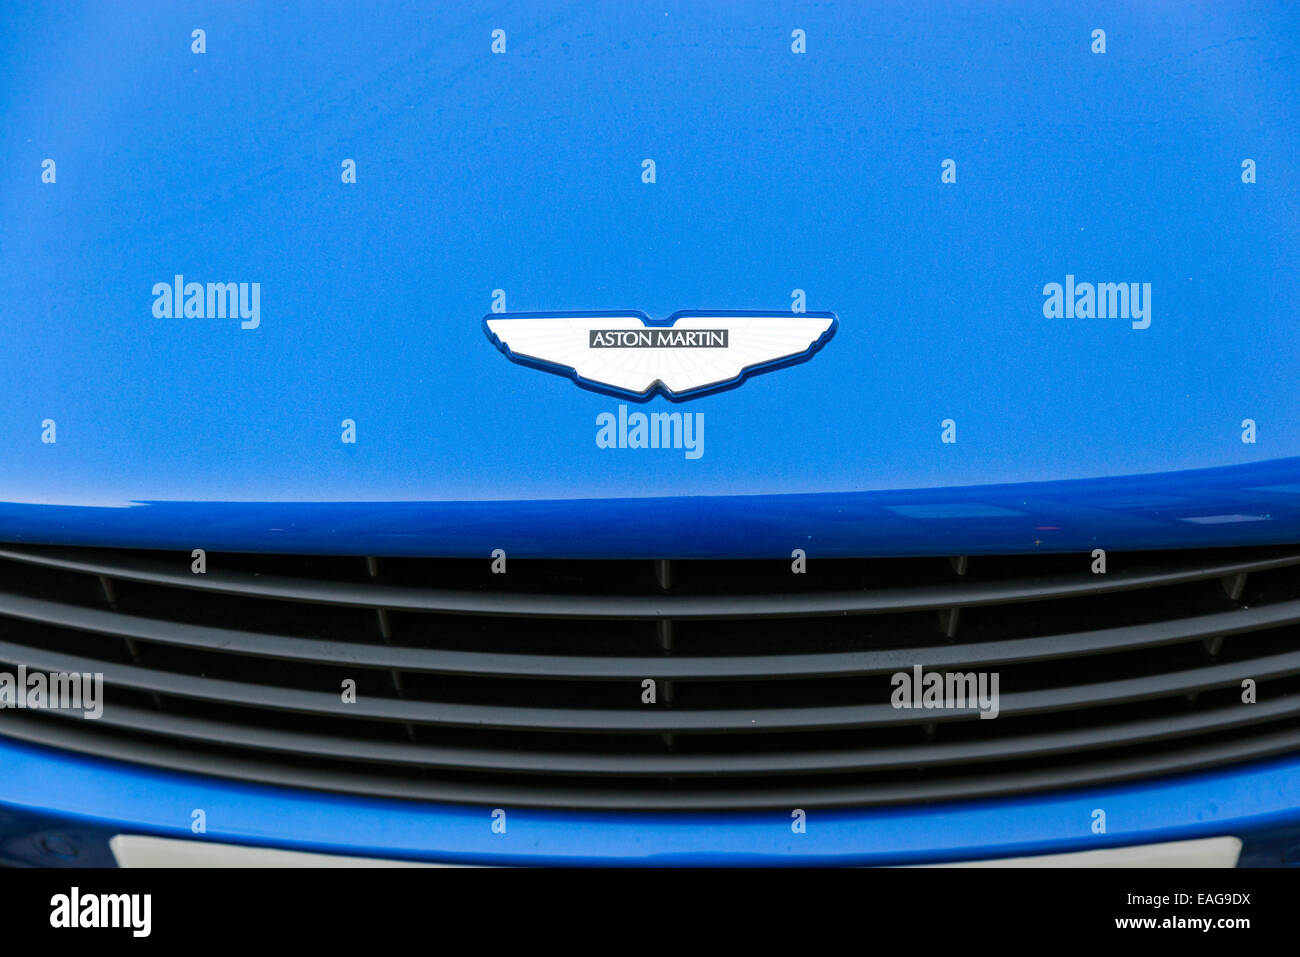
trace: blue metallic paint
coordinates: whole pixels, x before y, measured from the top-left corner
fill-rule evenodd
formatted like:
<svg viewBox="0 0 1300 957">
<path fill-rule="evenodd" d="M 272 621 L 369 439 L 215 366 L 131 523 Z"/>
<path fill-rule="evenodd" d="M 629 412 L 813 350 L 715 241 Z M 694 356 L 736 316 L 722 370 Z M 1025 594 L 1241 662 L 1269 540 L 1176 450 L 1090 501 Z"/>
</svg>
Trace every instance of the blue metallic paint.
<svg viewBox="0 0 1300 957">
<path fill-rule="evenodd" d="M 457 5 L 434 14 L 408 3 L 359 19 L 355 7 L 226 5 L 203 12 L 209 53 L 188 52 L 195 14 L 171 5 L 5 5 L 0 21 L 0 303 L 0 541 L 386 554 L 636 556 L 916 554 L 1180 546 L 1300 541 L 1300 429 L 1296 429 L 1300 216 L 1295 128 L 1300 17 L 1292 5 L 1179 4 L 1177 9 L 1102 5 L 1087 16 L 1045 4 L 845 6 L 736 6 L 669 3 Z M 1059 850 L 1297 825 L 1300 763 L 1293 759 L 1111 788 L 937 807 L 821 812 L 798 840 L 780 815 L 604 815 L 516 810 L 508 837 L 491 838 L 482 810 L 277 790 L 103 762 L 0 740 L 0 822 L 8 848 L 36 827 L 188 835 L 189 808 L 209 807 L 210 838 L 326 850 L 477 861 L 894 862 Z M 596 449 L 593 422 L 611 400 L 500 360 L 478 329 L 491 289 L 507 288 L 512 310 L 599 309 L 635 302 L 657 316 L 689 304 L 783 308 L 795 286 L 843 320 L 834 348 L 814 361 L 692 402 L 709 419 L 709 453 L 697 462 Z M 149 287 L 177 272 L 265 286 L 262 327 L 151 317 Z M 1065 276 L 1153 282 L 1153 325 L 1044 319 L 1040 288 Z M 1087 32 L 1103 22 L 1111 43 L 1104 58 L 1088 54 Z M 1104 801 L 1112 832 L 1089 835 L 1087 811 Z M 506 26 L 511 52 L 487 56 L 489 31 Z M 959 184 L 940 187 L 939 162 L 958 158 Z M 809 53 L 788 53 L 791 26 L 807 30 Z M 341 158 L 358 158 L 358 183 L 338 183 Z M 958 420 L 959 444 L 939 444 L 939 421 Z M 358 421 L 358 445 L 338 443 L 340 419 Z M 58 158 L 58 185 L 39 183 L 42 158 Z M 1259 183 L 1237 181 L 1242 156 L 1258 161 Z M 1257 445 L 1238 441 L 1244 417 L 1260 423 Z M 58 420 L 58 444 L 37 441 L 45 417 Z M 643 157 L 657 159 L 658 183 L 639 182 Z"/>
<path fill-rule="evenodd" d="M 202 839 L 333 853 L 477 864 L 618 864 L 651 865 L 900 864 L 1073 851 L 1219 835 L 1242 836 L 1267 831 L 1278 862 L 1286 844 L 1300 840 L 1300 757 L 1131 784 L 1012 798 L 933 805 L 810 811 L 806 834 L 792 834 L 790 811 L 680 814 L 568 812 L 507 807 L 507 833 L 492 834 L 491 808 L 396 801 L 269 787 L 118 764 L 0 739 L 0 764 L 13 772 L 0 779 L 0 849 L 24 850 L 25 815 L 40 815 L 39 833 L 80 834 L 90 854 L 115 832 L 191 838 L 191 810 L 204 809 L 207 831 Z M 1093 809 L 1106 810 L 1107 834 L 1093 834 Z"/>
<path fill-rule="evenodd" d="M 43 544 L 133 545 L 164 548 L 384 555 L 436 555 L 485 558 L 498 546 L 515 557 L 755 557 L 786 558 L 798 546 L 814 558 L 840 556 L 1054 552 L 1102 547 L 1120 549 L 1262 544 L 1300 540 L 1300 458 L 1249 465 L 1091 480 L 832 494 L 660 496 L 428 502 L 332 502 L 126 501 L 109 506 L 0 504 L 0 524 L 8 540 Z"/>
<path fill-rule="evenodd" d="M 781 5 L 535 3 L 510 11 L 465 3 L 435 14 L 409 3 L 359 21 L 354 6 L 224 6 L 203 12 L 210 52 L 189 52 L 195 14 L 164 3 L 121 8 L 6 5 L 0 37 L 0 188 L 0 387 L 0 539 L 92 540 L 144 545 L 215 527 L 222 547 L 481 552 L 487 535 L 461 540 L 452 522 L 492 523 L 528 551 L 733 554 L 751 547 L 787 555 L 789 540 L 822 540 L 828 553 L 1027 548 L 1038 525 L 1074 525 L 1059 547 L 1157 534 L 1160 545 L 1300 538 L 1289 494 L 1249 496 L 1275 517 L 1250 529 L 1151 519 L 1149 505 L 1109 506 L 1106 534 L 1090 534 L 1066 496 L 1087 491 L 1119 503 L 1131 487 L 1167 484 L 1181 504 L 1222 512 L 1224 494 L 1190 487 L 1202 470 L 1239 465 L 1242 490 L 1263 470 L 1282 486 L 1300 482 L 1293 303 L 1300 301 L 1300 170 L 1293 144 L 1300 97 L 1293 64 L 1300 17 L 1292 5 L 1180 4 L 1176 30 L 1159 8 L 1100 7 L 1089 19 L 1042 4 L 823 6 L 798 10 L 810 52 L 789 53 L 792 12 Z M 615 400 L 505 361 L 484 337 L 480 320 L 498 287 L 512 312 L 637 306 L 656 317 L 687 307 L 788 309 L 793 288 L 841 318 L 834 343 L 811 361 L 690 402 L 708 420 L 705 456 L 597 448 L 595 418 Z M 1153 325 L 1137 332 L 1124 321 L 1045 319 L 1041 289 L 1065 276 L 1153 282 Z M 246 332 L 233 320 L 153 318 L 150 285 L 180 272 L 195 279 L 262 282 L 262 325 Z M 902 521 L 859 507 L 899 499 L 939 504 L 979 500 L 1024 514 Z M 1095 18 L 1107 22 L 1109 52 L 1091 55 L 1087 35 Z M 509 53 L 491 56 L 489 33 L 507 19 Z M 415 511 L 416 534 L 371 530 Z M 941 185 L 939 163 L 957 156 L 959 183 Z M 359 160 L 357 184 L 339 183 L 341 158 Z M 1259 162 L 1259 182 L 1239 182 L 1240 157 Z M 40 183 L 40 161 L 58 158 L 58 184 Z M 957 420 L 958 444 L 940 444 L 941 420 Z M 658 183 L 641 183 L 643 157 L 657 158 Z M 342 419 L 357 421 L 357 444 L 339 442 Z M 58 422 L 58 444 L 39 441 L 44 418 Z M 1239 441 L 1245 417 L 1258 421 L 1258 443 Z M 1051 505 L 1017 504 L 1028 484 Z M 664 531 L 666 509 L 688 530 Z"/>
</svg>

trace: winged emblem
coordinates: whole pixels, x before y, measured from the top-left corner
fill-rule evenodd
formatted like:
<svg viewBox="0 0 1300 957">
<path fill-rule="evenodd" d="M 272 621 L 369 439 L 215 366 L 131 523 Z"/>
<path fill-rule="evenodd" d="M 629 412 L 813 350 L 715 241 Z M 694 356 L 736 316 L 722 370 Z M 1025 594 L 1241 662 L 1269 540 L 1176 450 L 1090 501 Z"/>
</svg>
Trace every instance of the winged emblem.
<svg viewBox="0 0 1300 957">
<path fill-rule="evenodd" d="M 749 312 L 680 312 L 659 323 L 639 312 L 613 313 L 564 313 L 490 314 L 483 319 L 488 338 L 512 360 L 569 376 L 585 387 L 643 397 L 659 391 L 674 399 L 734 385 L 750 374 L 807 359 L 832 337 L 839 321 L 833 313 Z"/>
</svg>

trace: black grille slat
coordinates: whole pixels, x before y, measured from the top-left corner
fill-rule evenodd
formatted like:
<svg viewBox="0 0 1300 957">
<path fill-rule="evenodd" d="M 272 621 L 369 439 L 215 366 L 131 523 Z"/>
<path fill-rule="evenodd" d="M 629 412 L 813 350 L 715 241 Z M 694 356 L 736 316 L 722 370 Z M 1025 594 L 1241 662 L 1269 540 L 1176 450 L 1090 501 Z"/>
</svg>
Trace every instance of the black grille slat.
<svg viewBox="0 0 1300 957">
<path fill-rule="evenodd" d="M 1300 546 L 1109 554 L 1109 574 L 1092 575 L 1087 554 L 817 560 L 804 575 L 791 575 L 788 562 L 669 560 L 568 562 L 512 559 L 508 576 L 492 575 L 487 560 L 208 554 L 207 575 L 191 574 L 188 553 L 5 545 L 0 546 L 0 668 L 104 672 L 107 700 L 99 722 L 59 712 L 0 711 L 0 734 L 106 756 L 243 779 L 427 799 L 600 808 L 748 808 L 926 801 L 1083 784 L 1196 768 L 1300 749 Z M 981 721 L 975 709 L 909 710 L 890 706 L 890 674 L 924 670 L 1000 672 L 999 717 Z M 1240 704 L 1240 681 L 1248 677 L 1259 683 L 1259 703 Z M 357 702 L 341 702 L 340 681 L 357 680 Z M 657 702 L 641 703 L 643 680 L 657 682 Z"/>
<path fill-rule="evenodd" d="M 346 738 L 217 721 L 116 705 L 98 720 L 101 724 L 162 735 L 311 757 L 453 769 L 515 773 L 620 776 L 722 777 L 743 775 L 842 774 L 1037 757 L 1124 745 L 1143 744 L 1300 716 L 1300 694 L 1292 694 L 1248 708 L 1231 707 L 1138 721 L 975 742 L 959 742 L 835 750 L 645 755 L 560 752 L 540 749 L 525 751 L 466 746 L 440 746 Z M 72 721 L 82 719 L 64 712 Z"/>
<path fill-rule="evenodd" d="M 530 593 L 413 588 L 346 581 L 321 582 L 212 569 L 203 575 L 191 575 L 174 564 L 128 556 L 115 562 L 101 551 L 69 549 L 62 554 L 44 549 L 14 549 L 10 546 L 0 550 L 1 559 L 185 589 L 302 602 L 408 611 L 515 617 L 598 619 L 792 618 L 892 612 L 945 611 L 950 608 L 1060 599 L 1221 578 L 1238 574 L 1300 565 L 1300 553 L 1290 552 L 1249 561 L 1232 561 L 1182 567 L 1004 582 L 962 582 L 894 589 L 809 593 L 722 595 L 633 595 Z"/>
<path fill-rule="evenodd" d="M 21 663 L 43 671 L 103 673 L 106 684 L 140 691 L 278 710 L 411 723 L 543 731 L 577 731 L 594 734 L 623 733 L 737 733 L 865 728 L 918 723 L 913 711 L 893 708 L 883 693 L 880 703 L 776 708 L 649 709 L 604 710 L 597 708 L 534 707 L 509 704 L 472 704 L 364 696 L 354 703 L 344 704 L 337 693 L 210 678 L 61 654 L 0 641 L 0 661 Z M 1141 677 L 1001 694 L 1002 717 L 1063 710 L 1089 708 L 1193 692 L 1236 684 L 1244 671 L 1238 662 Z M 1249 675 L 1257 680 L 1300 673 L 1299 650 L 1250 660 Z M 929 723 L 977 719 L 977 711 L 973 708 L 927 712 Z"/>
<path fill-rule="evenodd" d="M 683 790 L 620 787 L 600 790 L 565 783 L 553 786 L 529 785 L 524 777 L 505 782 L 374 775 L 346 769 L 268 762 L 218 751 L 195 751 L 153 739 L 104 736 L 67 721 L 37 720 L 17 711 L 4 725 L 5 734 L 33 743 L 200 774 L 213 774 L 250 781 L 400 798 L 486 804 L 538 805 L 602 810 L 755 809 L 849 805 L 862 806 L 972 798 L 1145 778 L 1267 757 L 1300 750 L 1300 726 L 1283 727 L 1243 740 L 1218 741 L 1160 752 L 1134 754 L 1100 761 L 934 780 L 897 780 L 865 784 L 791 785 Z"/>
<path fill-rule="evenodd" d="M 741 680 L 888 674 L 922 663 L 928 668 L 985 667 L 1138 649 L 1176 642 L 1217 640 L 1235 634 L 1300 623 L 1300 599 L 1156 623 L 1004 641 L 938 645 L 901 650 L 769 655 L 745 654 L 743 646 L 729 656 L 590 656 L 523 654 L 319 640 L 171 622 L 0 592 L 0 615 L 105 635 L 226 653 L 389 670 L 534 679 L 632 680 L 650 676 L 676 680 Z"/>
</svg>

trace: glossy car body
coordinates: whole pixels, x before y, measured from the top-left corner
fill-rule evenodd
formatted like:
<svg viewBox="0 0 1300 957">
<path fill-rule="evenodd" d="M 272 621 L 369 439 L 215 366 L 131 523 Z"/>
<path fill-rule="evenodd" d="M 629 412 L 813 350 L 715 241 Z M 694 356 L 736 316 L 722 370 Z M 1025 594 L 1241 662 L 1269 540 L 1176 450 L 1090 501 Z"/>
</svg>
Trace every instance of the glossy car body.
<svg viewBox="0 0 1300 957">
<path fill-rule="evenodd" d="M 1023 555 L 1284 545 L 1300 542 L 1299 338 L 1294 329 L 1300 218 L 1295 151 L 1299 16 L 1289 5 L 1192 7 L 1071 11 L 1018 2 L 953 10 L 934 4 L 826 7 L 529 3 L 516 8 L 387 4 L 372 18 L 354 9 L 223 7 L 201 16 L 162 4 L 121 8 L 9 6 L 1 34 L 0 302 L 0 547 L 68 546 L 222 552 L 518 559 L 755 559 Z M 1300 831 L 1297 749 L 1171 777 L 1153 756 L 1151 778 L 971 801 L 818 810 L 796 837 L 788 811 L 603 812 L 521 806 L 495 835 L 485 807 L 275 787 L 92 757 L 6 737 L 0 714 L 0 848 L 11 863 L 104 862 L 114 833 L 192 836 L 190 810 L 205 808 L 208 840 L 459 863 L 909 863 L 1043 853 L 1231 833 L 1244 839 L 1243 863 L 1294 862 Z M 785 309 L 802 298 L 840 319 L 834 338 L 808 360 L 684 402 L 622 400 L 509 360 L 483 334 L 481 319 L 504 297 L 509 313 Z M 595 420 L 622 405 L 703 415 L 707 449 L 693 462 L 671 450 L 599 448 Z M 151 289 L 174 278 L 261 284 L 260 321 L 156 315 Z M 1147 327 L 1124 318 L 1048 317 L 1044 288 L 1067 280 L 1150 283 Z M 1107 808 L 1108 831 L 1090 828 L 1095 808 Z"/>
</svg>

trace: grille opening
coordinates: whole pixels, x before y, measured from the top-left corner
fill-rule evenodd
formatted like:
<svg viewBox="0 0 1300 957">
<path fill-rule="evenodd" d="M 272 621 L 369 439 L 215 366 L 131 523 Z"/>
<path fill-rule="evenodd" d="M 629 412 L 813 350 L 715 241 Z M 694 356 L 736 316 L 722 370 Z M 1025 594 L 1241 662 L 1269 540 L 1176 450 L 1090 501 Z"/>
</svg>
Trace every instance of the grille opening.
<svg viewBox="0 0 1300 957">
<path fill-rule="evenodd" d="M 1069 786 L 1187 770 L 1300 748 L 1300 547 L 1108 554 L 1108 575 L 1093 576 L 1087 554 L 810 561 L 805 575 L 791 575 L 788 561 L 510 561 L 508 575 L 492 575 L 489 560 L 208 554 L 209 579 L 191 574 L 189 553 L 6 546 L 0 565 L 0 663 L 33 667 L 44 661 L 106 671 L 105 719 L 96 723 L 56 712 L 0 712 L 0 734 L 201 773 L 419 799 L 609 808 L 780 807 L 797 793 L 800 806 L 922 801 Z M 891 668 L 998 673 L 1001 714 L 992 720 L 950 711 L 892 709 Z M 338 700 L 343 679 L 356 681 L 357 709 Z M 1240 682 L 1257 680 L 1258 704 L 1242 705 Z M 644 679 L 655 681 L 656 703 L 642 703 Z M 512 596 L 540 596 L 546 603 L 512 603 Z"/>
</svg>

